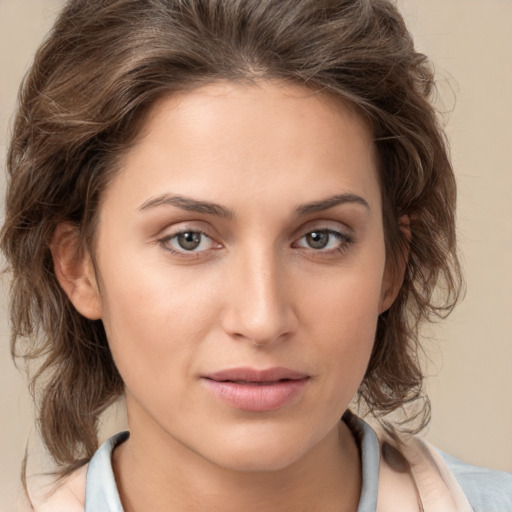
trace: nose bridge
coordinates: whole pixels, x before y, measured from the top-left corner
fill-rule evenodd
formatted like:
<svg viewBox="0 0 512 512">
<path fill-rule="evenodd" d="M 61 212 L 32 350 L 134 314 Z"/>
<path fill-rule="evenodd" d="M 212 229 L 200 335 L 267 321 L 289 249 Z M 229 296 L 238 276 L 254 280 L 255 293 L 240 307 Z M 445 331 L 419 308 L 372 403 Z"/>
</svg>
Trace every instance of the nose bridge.
<svg viewBox="0 0 512 512">
<path fill-rule="evenodd" d="M 294 328 L 295 321 L 292 307 L 287 290 L 287 273 L 274 249 L 268 246 L 260 246 L 256 248 L 253 246 L 239 252 L 233 266 L 231 289 L 225 320 L 225 329 L 231 334 L 245 339 L 259 345 L 271 343 L 290 333 Z"/>
</svg>

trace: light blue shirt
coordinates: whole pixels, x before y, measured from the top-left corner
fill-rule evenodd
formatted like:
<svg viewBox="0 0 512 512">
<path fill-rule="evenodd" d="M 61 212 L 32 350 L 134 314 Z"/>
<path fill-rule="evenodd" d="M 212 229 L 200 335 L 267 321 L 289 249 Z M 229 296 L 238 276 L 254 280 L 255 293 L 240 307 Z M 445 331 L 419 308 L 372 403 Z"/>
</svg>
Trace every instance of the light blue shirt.
<svg viewBox="0 0 512 512">
<path fill-rule="evenodd" d="M 475 512 L 512 512 L 512 474 L 470 466 L 446 454 L 441 454 L 466 495 Z M 107 440 L 97 451 L 89 463 L 87 474 L 85 502 L 85 512 L 124 512 L 118 492 L 112 467 L 112 453 L 116 446 L 126 440 L 129 436 L 129 432 L 122 432 Z M 357 512 L 376 512 L 377 502 L 380 454 L 379 442 L 377 436 L 370 426 L 361 420 L 358 420 L 362 431 L 361 435 L 362 475 L 362 491 Z"/>
</svg>

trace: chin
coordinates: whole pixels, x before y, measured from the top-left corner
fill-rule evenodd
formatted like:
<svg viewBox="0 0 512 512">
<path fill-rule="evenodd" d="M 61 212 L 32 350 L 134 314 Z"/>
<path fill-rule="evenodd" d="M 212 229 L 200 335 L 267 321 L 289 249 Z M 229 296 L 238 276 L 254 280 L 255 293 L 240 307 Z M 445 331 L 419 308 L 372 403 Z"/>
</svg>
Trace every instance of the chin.
<svg viewBox="0 0 512 512">
<path fill-rule="evenodd" d="M 271 448 L 267 448 L 263 450 L 256 451 L 252 450 L 243 450 L 232 455 L 224 453 L 219 465 L 229 470 L 240 472 L 273 472 L 285 469 L 300 459 L 303 454 L 292 450 L 285 452 L 281 450 L 275 450 Z"/>
<path fill-rule="evenodd" d="M 226 443 L 215 443 L 216 447 L 215 454 L 211 454 L 209 458 L 220 466 L 234 471 L 245 472 L 263 472 L 278 471 L 288 467 L 305 455 L 314 443 L 309 442 L 303 432 L 301 436 L 295 436 L 287 432 L 263 432 L 259 431 L 236 436 L 227 434 L 224 438 Z"/>
</svg>

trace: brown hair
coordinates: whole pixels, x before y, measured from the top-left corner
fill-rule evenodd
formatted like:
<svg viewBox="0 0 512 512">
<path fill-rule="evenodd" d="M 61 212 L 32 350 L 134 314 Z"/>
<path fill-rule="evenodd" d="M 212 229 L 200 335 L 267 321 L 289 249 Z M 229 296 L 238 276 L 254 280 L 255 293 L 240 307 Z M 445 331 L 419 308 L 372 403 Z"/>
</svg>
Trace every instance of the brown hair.
<svg viewBox="0 0 512 512">
<path fill-rule="evenodd" d="M 101 321 L 90 321 L 77 313 L 56 280 L 49 245 L 57 223 L 68 220 L 76 224 L 86 248 L 91 248 L 98 203 L 119 158 L 136 136 L 146 111 L 158 98 L 217 80 L 247 81 L 272 78 L 297 83 L 348 101 L 366 118 L 372 129 L 379 158 L 387 254 L 396 263 L 408 252 L 404 281 L 395 304 L 379 318 L 375 346 L 359 395 L 377 418 L 421 398 L 423 377 L 419 362 L 418 326 L 422 320 L 447 314 L 456 302 L 462 280 L 455 247 L 455 182 L 444 137 L 430 99 L 434 84 L 432 70 L 425 56 L 417 52 L 400 15 L 391 0 L 70 0 L 40 50 L 22 86 L 8 159 L 9 177 L 6 218 L 1 241 L 12 275 L 10 314 L 12 324 L 11 353 L 39 359 L 40 365 L 31 382 L 39 407 L 39 424 L 44 442 L 57 463 L 68 470 L 91 456 L 97 447 L 98 416 L 123 393 L 123 382 L 113 362 Z M 404 235 L 398 221 L 406 213 L 410 221 L 410 241 Z M 428 421 L 429 405 L 425 397 L 419 428 Z M 441 293 L 433 292 L 442 281 Z"/>
</svg>

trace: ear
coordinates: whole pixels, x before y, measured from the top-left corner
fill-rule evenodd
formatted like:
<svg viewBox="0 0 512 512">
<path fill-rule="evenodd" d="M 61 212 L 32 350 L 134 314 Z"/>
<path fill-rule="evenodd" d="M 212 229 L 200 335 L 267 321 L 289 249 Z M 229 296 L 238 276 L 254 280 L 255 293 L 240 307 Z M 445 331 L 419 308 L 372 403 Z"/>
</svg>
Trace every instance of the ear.
<svg viewBox="0 0 512 512">
<path fill-rule="evenodd" d="M 410 223 L 410 219 L 408 215 L 404 215 L 399 218 L 398 226 L 401 233 L 405 238 L 408 243 L 402 247 L 401 254 L 396 255 L 393 262 L 387 261 L 384 273 L 382 287 L 381 298 L 379 306 L 379 315 L 389 309 L 397 297 L 402 285 L 409 256 L 409 245 L 411 238 Z"/>
<path fill-rule="evenodd" d="M 78 312 L 87 318 L 93 320 L 101 319 L 101 302 L 92 260 L 88 252 L 83 250 L 77 226 L 69 222 L 63 222 L 58 224 L 53 235 L 50 247 L 53 259 L 55 274 L 60 285 Z"/>
</svg>

